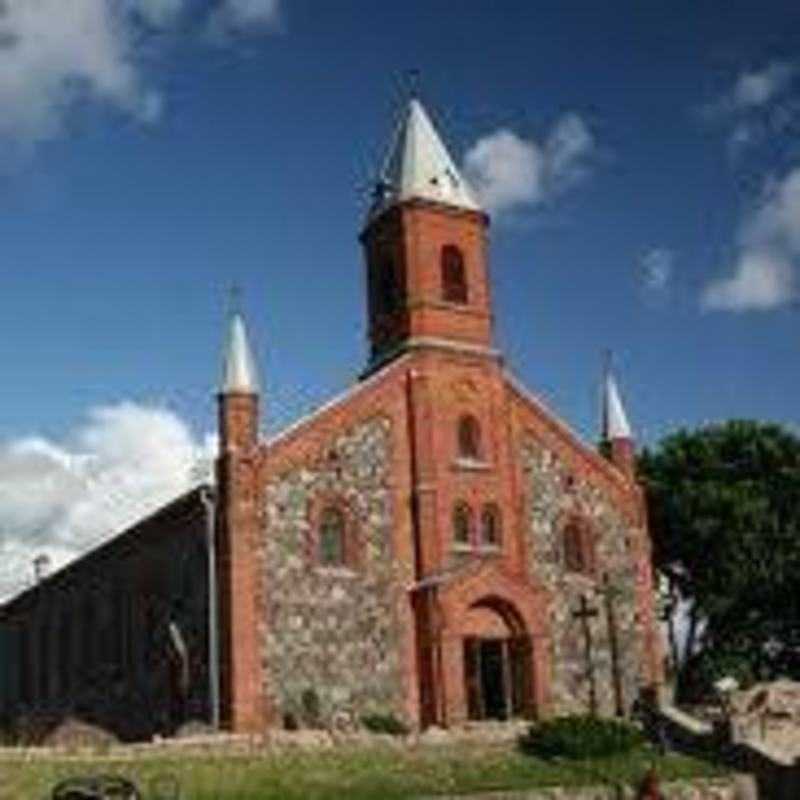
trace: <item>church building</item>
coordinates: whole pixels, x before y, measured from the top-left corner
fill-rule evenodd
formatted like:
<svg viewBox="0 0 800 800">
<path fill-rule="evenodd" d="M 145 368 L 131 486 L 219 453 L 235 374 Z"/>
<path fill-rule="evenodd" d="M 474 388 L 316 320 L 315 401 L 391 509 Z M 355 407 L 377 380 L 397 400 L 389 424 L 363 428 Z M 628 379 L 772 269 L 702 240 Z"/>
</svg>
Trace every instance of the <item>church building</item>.
<svg viewBox="0 0 800 800">
<path fill-rule="evenodd" d="M 0 607 L 3 661 L 0 677 L 0 714 L 12 719 L 33 710 L 84 716 L 132 738 L 172 731 L 190 718 L 218 722 L 227 730 L 252 733 L 318 716 L 390 714 L 414 727 L 458 725 L 462 721 L 577 713 L 625 715 L 640 692 L 656 692 L 662 680 L 661 642 L 655 615 L 646 507 L 634 470 L 634 441 L 616 383 L 606 376 L 600 449 L 584 442 L 511 374 L 494 342 L 492 292 L 488 264 L 489 218 L 465 181 L 418 98 L 409 100 L 395 134 L 360 237 L 366 270 L 369 361 L 355 386 L 269 440 L 260 436 L 262 409 L 269 409 L 269 391 L 262 395 L 242 315 L 231 317 L 218 396 L 220 447 L 214 487 L 200 487 Z M 135 726 L 122 721 L 135 713 L 142 717 Z"/>
</svg>

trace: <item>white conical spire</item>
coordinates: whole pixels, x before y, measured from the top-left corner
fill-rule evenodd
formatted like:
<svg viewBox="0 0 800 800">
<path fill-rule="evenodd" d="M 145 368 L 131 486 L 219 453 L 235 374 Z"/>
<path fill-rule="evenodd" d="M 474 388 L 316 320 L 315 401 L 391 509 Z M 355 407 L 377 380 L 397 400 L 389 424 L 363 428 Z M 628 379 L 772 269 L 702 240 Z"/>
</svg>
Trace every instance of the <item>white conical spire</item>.
<svg viewBox="0 0 800 800">
<path fill-rule="evenodd" d="M 613 375 L 609 369 L 605 377 L 603 399 L 603 438 L 608 441 L 620 439 L 633 439 L 632 433 L 616 382 Z"/>
<path fill-rule="evenodd" d="M 374 203 L 370 211 L 371 216 L 398 202 L 411 199 L 424 199 L 470 210 L 481 210 L 470 188 L 453 161 L 424 108 L 418 99 L 412 97 L 404 113 L 380 175 Z"/>
<path fill-rule="evenodd" d="M 223 355 L 223 364 L 222 381 L 220 389 L 222 394 L 235 393 L 258 394 L 259 387 L 255 362 L 249 345 L 243 318 L 239 313 L 234 313 L 231 318 Z"/>
</svg>

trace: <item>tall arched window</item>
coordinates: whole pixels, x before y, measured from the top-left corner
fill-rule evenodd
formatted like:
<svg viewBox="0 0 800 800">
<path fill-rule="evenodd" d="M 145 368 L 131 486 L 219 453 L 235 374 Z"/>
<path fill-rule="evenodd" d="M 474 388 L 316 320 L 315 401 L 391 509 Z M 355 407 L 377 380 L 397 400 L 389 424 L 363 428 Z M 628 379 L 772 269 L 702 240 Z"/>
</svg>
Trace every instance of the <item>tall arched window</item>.
<svg viewBox="0 0 800 800">
<path fill-rule="evenodd" d="M 480 426 L 477 420 L 472 415 L 464 415 L 459 419 L 457 432 L 458 444 L 458 453 L 461 458 L 477 460 L 481 458 L 481 435 Z"/>
<path fill-rule="evenodd" d="M 568 571 L 586 574 L 593 574 L 595 567 L 594 538 L 588 524 L 581 520 L 572 519 L 566 526 L 563 533 L 564 541 L 564 556 L 565 566 Z"/>
<path fill-rule="evenodd" d="M 322 513 L 319 526 L 318 557 L 320 565 L 327 566 L 341 566 L 345 564 L 345 517 L 340 509 L 333 507 L 328 507 Z"/>
<path fill-rule="evenodd" d="M 492 503 L 485 506 L 482 512 L 481 519 L 481 545 L 489 547 L 499 547 L 502 539 L 501 522 L 500 512 L 498 507 Z"/>
<path fill-rule="evenodd" d="M 441 251 L 442 298 L 446 302 L 464 304 L 468 304 L 468 289 L 464 261 L 461 250 L 453 245 L 445 245 Z"/>
<path fill-rule="evenodd" d="M 378 283 L 378 302 L 381 313 L 391 313 L 395 311 L 399 303 L 399 290 L 396 271 L 394 264 L 390 259 L 385 259 L 379 268 Z"/>
<path fill-rule="evenodd" d="M 471 509 L 464 501 L 456 503 L 453 513 L 453 539 L 456 544 L 461 545 L 469 545 L 471 541 L 471 534 L 473 526 Z"/>
</svg>

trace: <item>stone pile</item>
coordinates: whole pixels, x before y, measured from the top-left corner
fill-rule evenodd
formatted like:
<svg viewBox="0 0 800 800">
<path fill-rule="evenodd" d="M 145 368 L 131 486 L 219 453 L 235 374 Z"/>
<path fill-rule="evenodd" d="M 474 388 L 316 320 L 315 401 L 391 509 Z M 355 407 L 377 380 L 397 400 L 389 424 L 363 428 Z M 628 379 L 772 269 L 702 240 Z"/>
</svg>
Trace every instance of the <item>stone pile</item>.
<svg viewBox="0 0 800 800">
<path fill-rule="evenodd" d="M 769 683 L 758 684 L 745 691 L 732 692 L 729 700 L 732 734 L 735 741 L 760 742 L 770 749 L 795 757 L 800 757 L 800 683 L 786 680 L 779 680 Z"/>
</svg>

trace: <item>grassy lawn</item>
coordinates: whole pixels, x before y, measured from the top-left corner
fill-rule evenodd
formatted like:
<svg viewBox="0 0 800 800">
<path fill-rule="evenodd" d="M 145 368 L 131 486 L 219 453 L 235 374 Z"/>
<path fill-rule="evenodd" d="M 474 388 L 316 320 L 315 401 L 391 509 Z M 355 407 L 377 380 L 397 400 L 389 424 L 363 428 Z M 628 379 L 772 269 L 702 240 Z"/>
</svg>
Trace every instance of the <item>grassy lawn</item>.
<svg viewBox="0 0 800 800">
<path fill-rule="evenodd" d="M 463 745 L 421 746 L 415 749 L 380 747 L 271 754 L 255 757 L 186 756 L 170 758 L 140 755 L 135 761 L 116 761 L 103 757 L 91 762 L 57 761 L 0 762 L 0 800 L 46 799 L 50 788 L 65 777 L 90 773 L 118 773 L 135 781 L 147 800 L 158 797 L 157 787 L 172 777 L 181 786 L 180 800 L 338 800 L 391 800 L 441 794 L 463 794 L 485 790 L 515 790 L 560 784 L 564 785 L 599 784 L 606 780 L 637 782 L 655 757 L 651 751 L 642 750 L 620 758 L 558 764 L 549 763 L 518 753 L 512 745 L 498 746 Z M 663 779 L 720 775 L 719 771 L 704 762 L 678 756 L 657 759 L 659 773 Z M 165 792 L 161 797 L 168 798 L 175 796 Z"/>
</svg>

